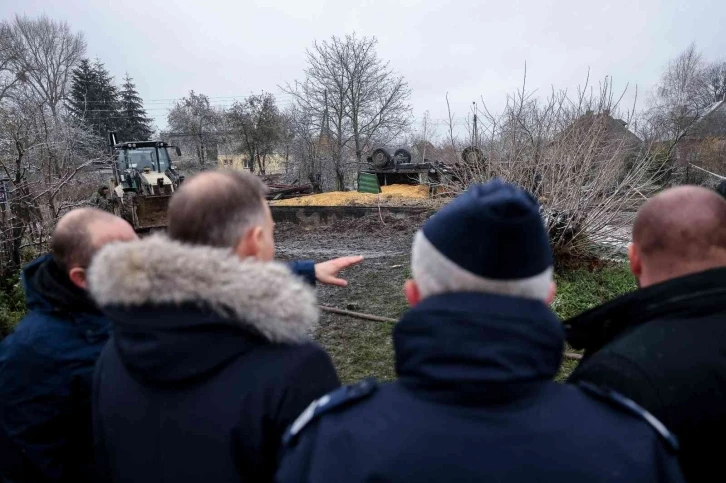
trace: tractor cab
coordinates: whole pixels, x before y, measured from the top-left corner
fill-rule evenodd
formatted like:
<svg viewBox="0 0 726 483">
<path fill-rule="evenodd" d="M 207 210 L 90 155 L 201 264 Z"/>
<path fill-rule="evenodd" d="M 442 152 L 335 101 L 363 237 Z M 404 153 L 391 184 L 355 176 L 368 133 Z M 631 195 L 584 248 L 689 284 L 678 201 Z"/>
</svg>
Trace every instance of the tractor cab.
<svg viewBox="0 0 726 483">
<path fill-rule="evenodd" d="M 173 147 L 162 141 L 119 142 L 113 146 L 114 166 L 114 176 L 117 186 L 116 191 L 129 192 L 127 191 L 142 192 L 147 195 L 170 195 L 178 186 L 180 178 L 174 171 L 168 149 Z M 179 148 L 176 146 L 177 154 L 181 154 Z"/>
</svg>

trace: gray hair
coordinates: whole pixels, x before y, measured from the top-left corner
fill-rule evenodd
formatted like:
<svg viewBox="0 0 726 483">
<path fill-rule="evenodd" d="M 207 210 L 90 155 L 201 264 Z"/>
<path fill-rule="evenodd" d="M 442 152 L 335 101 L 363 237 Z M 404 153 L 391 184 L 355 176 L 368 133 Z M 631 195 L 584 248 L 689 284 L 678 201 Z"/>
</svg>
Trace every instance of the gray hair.
<svg viewBox="0 0 726 483">
<path fill-rule="evenodd" d="M 550 266 L 541 273 L 531 277 L 522 279 L 502 280 L 488 279 L 475 274 L 461 267 L 440 253 L 424 235 L 420 230 L 415 236 L 412 249 L 412 275 L 419 289 L 422 299 L 443 293 L 462 292 L 479 292 L 513 296 L 546 301 L 549 297 L 553 280 L 553 270 Z"/>
<path fill-rule="evenodd" d="M 172 240 L 198 245 L 203 245 L 222 248 L 234 248 L 249 229 L 256 225 L 262 224 L 264 220 L 265 195 L 268 189 L 259 178 L 251 174 L 231 171 L 214 171 L 200 174 L 185 183 L 174 195 L 169 205 L 167 234 Z"/>
</svg>

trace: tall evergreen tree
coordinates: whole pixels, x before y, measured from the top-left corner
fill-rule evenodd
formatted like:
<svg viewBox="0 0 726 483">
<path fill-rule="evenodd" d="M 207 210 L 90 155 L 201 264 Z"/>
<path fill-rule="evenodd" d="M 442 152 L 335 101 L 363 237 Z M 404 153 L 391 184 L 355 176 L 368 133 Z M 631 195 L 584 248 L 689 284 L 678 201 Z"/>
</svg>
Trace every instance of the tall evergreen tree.
<svg viewBox="0 0 726 483">
<path fill-rule="evenodd" d="M 95 117 L 94 128 L 104 137 L 108 131 L 118 130 L 119 122 L 121 118 L 119 110 L 120 107 L 118 90 L 114 83 L 113 78 L 99 59 L 95 60 L 94 67 L 97 79 L 97 101 L 95 105 Z"/>
<path fill-rule="evenodd" d="M 97 81 L 96 75 L 93 67 L 88 59 L 83 59 L 78 66 L 72 71 L 71 86 L 67 107 L 74 116 L 79 119 L 85 120 L 89 110 L 93 109 L 95 98 L 95 93 Z"/>
<path fill-rule="evenodd" d="M 127 72 L 119 95 L 120 107 L 119 139 L 124 140 L 148 140 L 152 133 L 150 125 L 151 120 L 147 117 L 146 112 L 143 106 L 143 101 L 136 90 L 133 80 Z"/>
<path fill-rule="evenodd" d="M 104 137 L 108 131 L 117 129 L 120 120 L 118 91 L 113 82 L 113 78 L 100 60 L 96 60 L 93 64 L 85 58 L 72 73 L 71 90 L 67 104 L 70 111 L 75 117 L 88 125 L 99 135 Z"/>
</svg>

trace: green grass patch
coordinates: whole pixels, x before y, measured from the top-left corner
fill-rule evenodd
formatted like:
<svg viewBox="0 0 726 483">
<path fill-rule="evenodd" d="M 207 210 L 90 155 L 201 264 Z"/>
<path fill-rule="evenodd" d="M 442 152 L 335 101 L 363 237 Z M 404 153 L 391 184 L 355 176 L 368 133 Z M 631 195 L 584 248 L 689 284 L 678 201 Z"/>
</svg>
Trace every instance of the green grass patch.
<svg viewBox="0 0 726 483">
<path fill-rule="evenodd" d="M 553 309 L 563 320 L 574 316 L 614 298 L 622 294 L 636 289 L 636 284 L 627 264 L 622 263 L 603 266 L 592 271 L 582 269 L 567 271 L 556 275 L 557 288 L 557 296 L 552 306 Z"/>
<path fill-rule="evenodd" d="M 351 383 L 366 377 L 375 377 L 380 380 L 395 380 L 394 355 L 392 341 L 393 324 L 360 320 L 346 317 L 324 314 L 317 339 L 329 352 L 344 383 Z M 374 266 L 367 270 L 351 274 L 349 287 L 343 291 L 337 290 L 324 290 L 321 294 L 321 302 L 343 308 L 349 307 L 357 311 L 395 318 L 399 318 L 408 307 L 401 289 L 403 282 L 409 274 L 407 268 L 409 264 L 405 258 L 394 262 L 401 269 L 392 269 L 388 266 Z M 618 263 L 590 270 L 583 269 L 566 271 L 557 274 L 558 292 L 553 308 L 560 318 L 565 319 L 571 317 L 636 288 L 635 282 L 626 264 Z M 556 380 L 564 381 L 577 365 L 577 361 L 564 359 Z"/>
</svg>

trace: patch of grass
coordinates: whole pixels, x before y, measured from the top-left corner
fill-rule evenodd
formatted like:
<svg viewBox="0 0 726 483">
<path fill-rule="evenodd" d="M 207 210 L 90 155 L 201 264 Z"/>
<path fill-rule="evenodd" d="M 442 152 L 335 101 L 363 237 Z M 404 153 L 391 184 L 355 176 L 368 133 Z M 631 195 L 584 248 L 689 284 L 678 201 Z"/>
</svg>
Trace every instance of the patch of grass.
<svg viewBox="0 0 726 483">
<path fill-rule="evenodd" d="M 617 263 L 599 268 L 592 271 L 581 269 L 566 271 L 556 274 L 557 290 L 558 294 L 552 306 L 557 315 L 564 320 L 574 316 L 625 293 L 636 289 L 636 283 L 626 263 Z"/>
<path fill-rule="evenodd" d="M 362 320 L 324 313 L 321 319 L 321 327 L 316 336 L 318 342 L 322 344 L 331 356 L 343 383 L 352 383 L 366 377 L 374 377 L 380 380 L 395 380 L 394 357 L 392 341 L 392 333 L 394 324 Z M 404 282 L 410 275 L 410 264 L 408 256 L 401 256 L 368 261 L 366 265 L 350 271 L 346 276 L 351 284 L 344 289 L 319 288 L 320 303 L 333 305 L 340 308 L 397 319 L 405 312 L 408 307 L 402 288 Z"/>
<path fill-rule="evenodd" d="M 360 320 L 325 313 L 322 317 L 320 329 L 315 337 L 331 355 L 343 383 L 351 383 L 366 377 L 374 377 L 380 380 L 392 380 L 396 378 L 392 340 L 393 324 Z M 362 312 L 399 319 L 408 307 L 401 289 L 404 280 L 410 276 L 408 257 L 397 257 L 396 259 L 372 263 L 364 269 L 351 271 L 349 276 L 350 284 L 345 290 L 323 288 L 319 289 L 321 303 Z M 635 283 L 626 264 L 619 263 L 602 266 L 593 270 L 582 269 L 566 271 L 556 274 L 559 293 L 552 307 L 563 320 L 636 288 Z M 577 365 L 578 361 L 565 359 L 555 380 L 564 381 Z M 568 347 L 567 352 L 574 351 Z"/>
<path fill-rule="evenodd" d="M 558 294 L 551 307 L 563 321 L 637 288 L 635 281 L 626 263 L 614 263 L 592 270 L 580 269 L 565 271 L 555 274 L 558 287 Z M 555 380 L 564 381 L 577 366 L 578 362 L 570 359 L 563 359 L 563 363 Z M 576 352 L 567 345 L 566 350 L 570 352 Z"/>
<path fill-rule="evenodd" d="M 554 379 L 555 381 L 560 382 L 565 382 L 569 376 L 575 369 L 580 361 L 563 358 L 561 365 L 557 374 Z"/>
<path fill-rule="evenodd" d="M 324 321 L 322 329 L 318 332 L 317 340 L 326 348 L 334 363 L 343 384 L 349 384 L 368 377 L 374 377 L 379 380 L 388 381 L 396 378 L 394 366 L 394 355 L 391 336 L 394 324 L 358 320 L 350 318 L 345 320 L 336 316 L 336 320 Z"/>
</svg>

